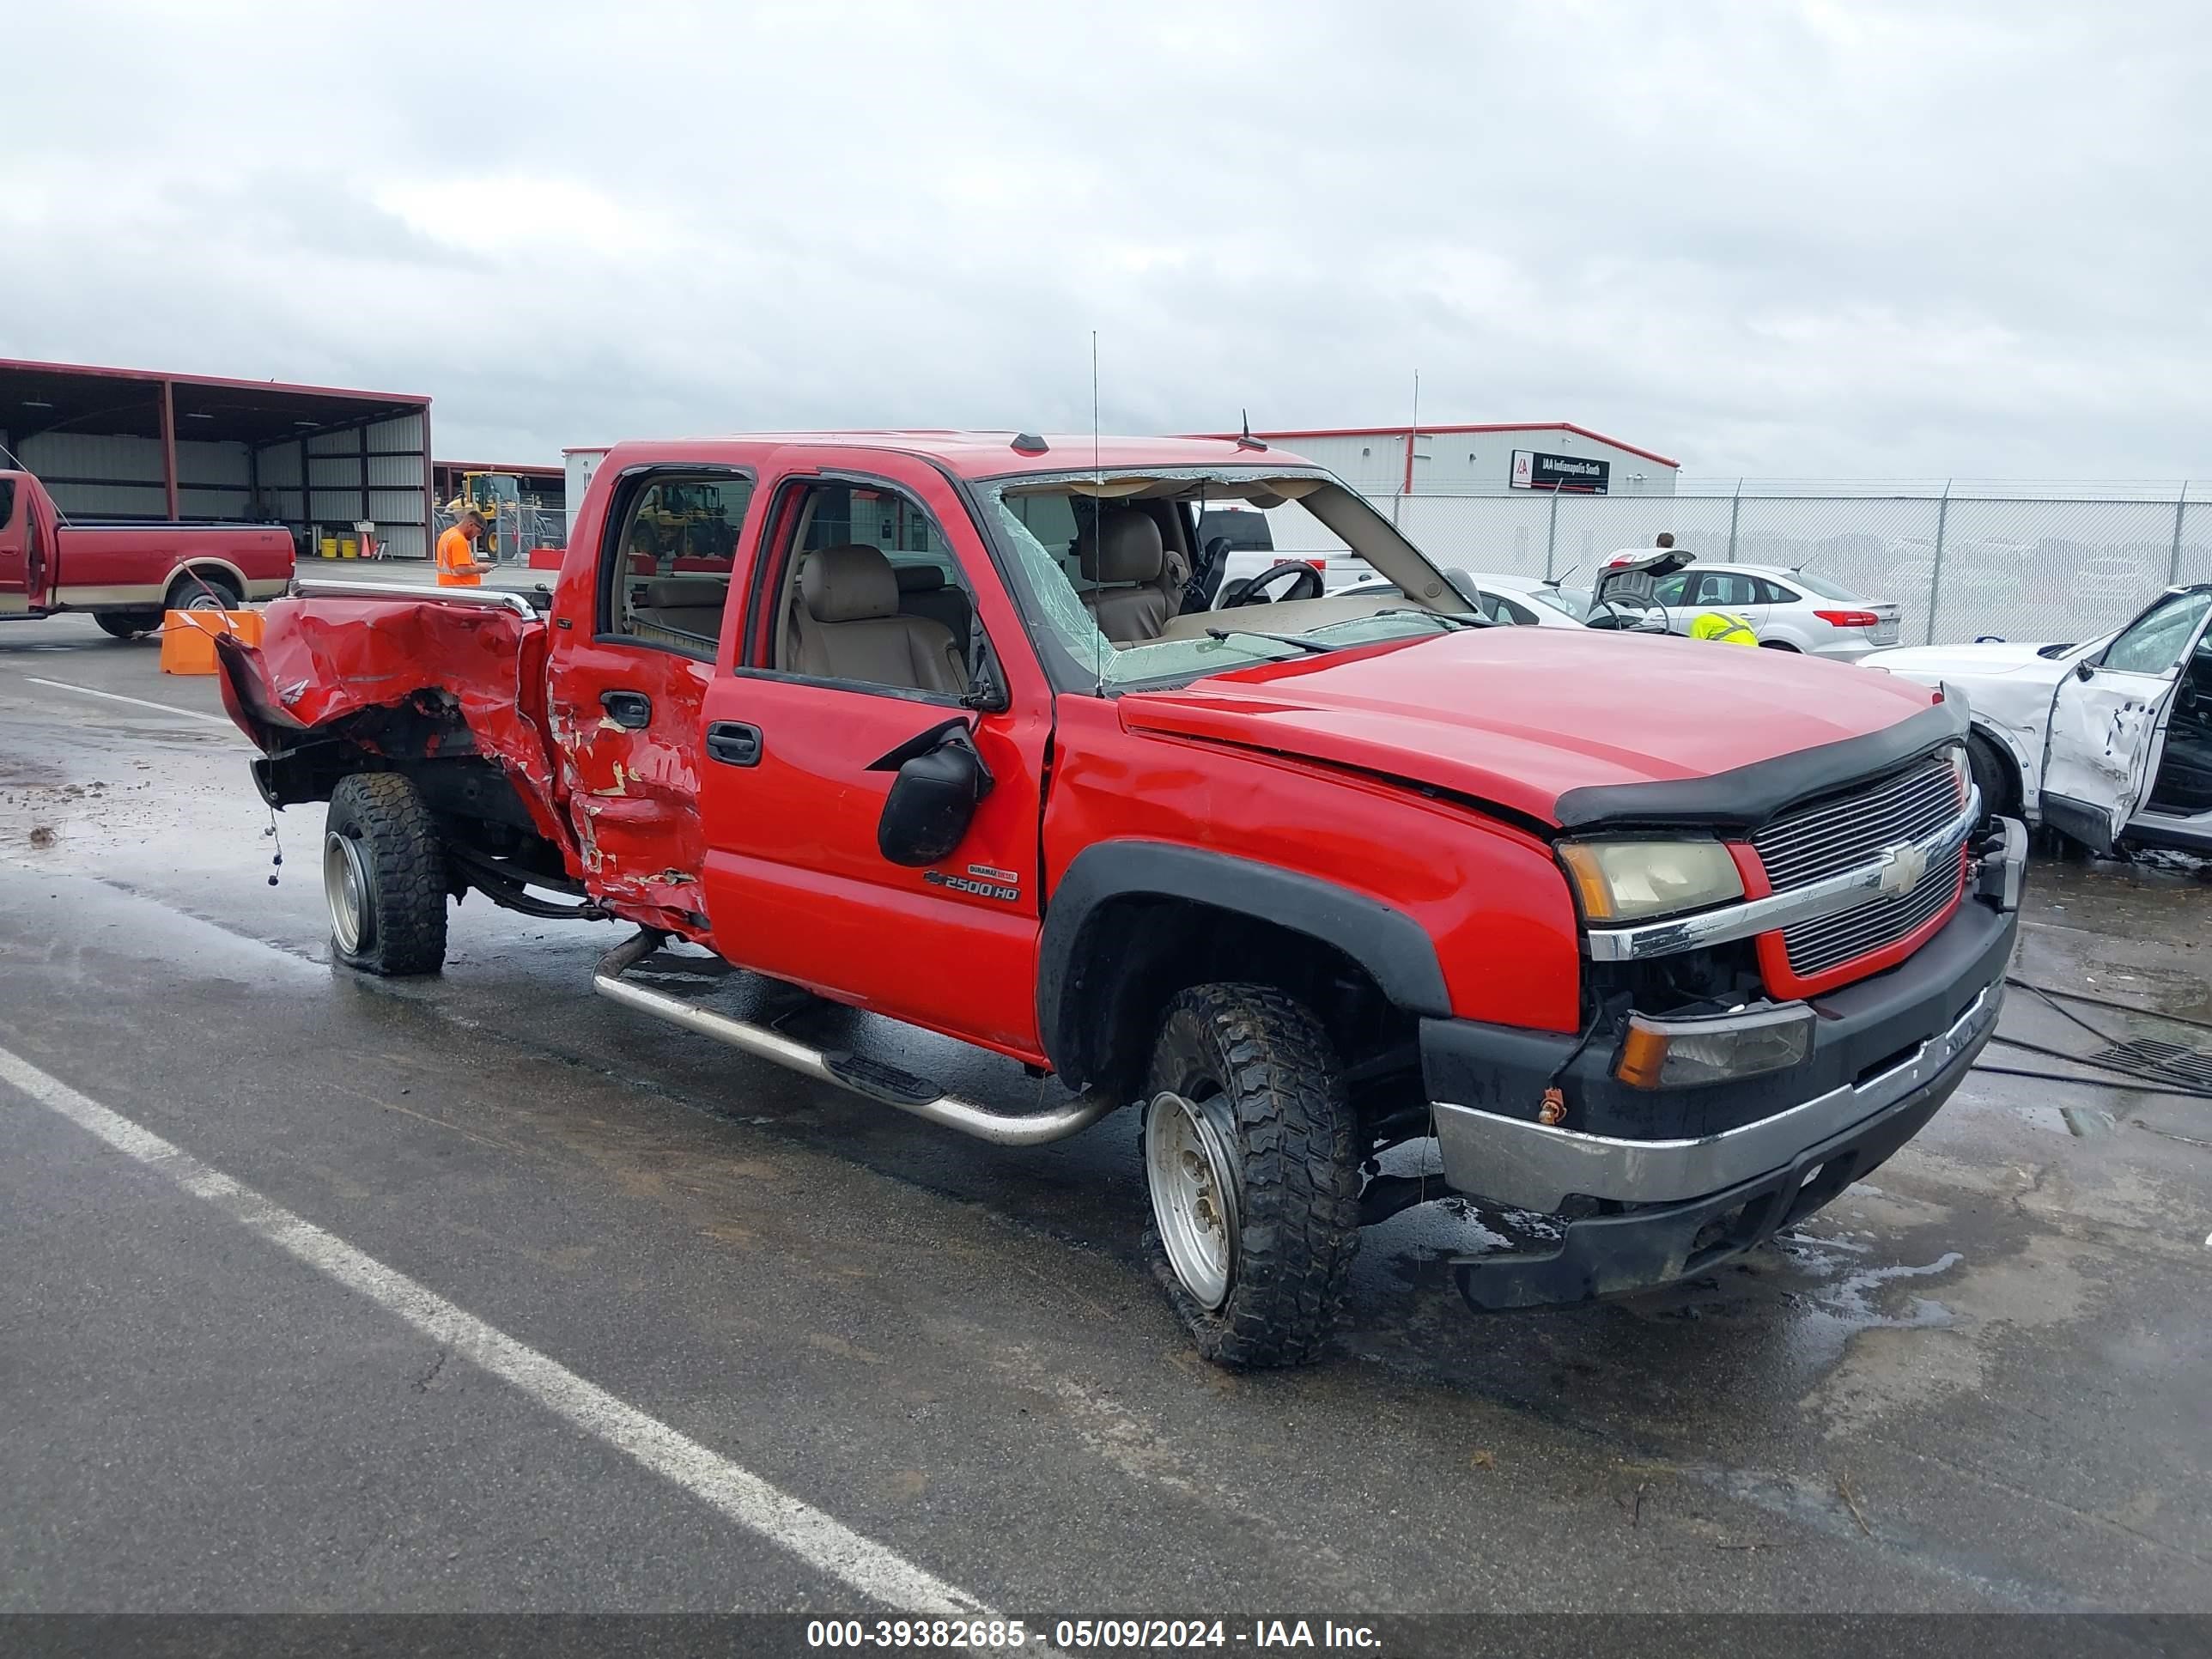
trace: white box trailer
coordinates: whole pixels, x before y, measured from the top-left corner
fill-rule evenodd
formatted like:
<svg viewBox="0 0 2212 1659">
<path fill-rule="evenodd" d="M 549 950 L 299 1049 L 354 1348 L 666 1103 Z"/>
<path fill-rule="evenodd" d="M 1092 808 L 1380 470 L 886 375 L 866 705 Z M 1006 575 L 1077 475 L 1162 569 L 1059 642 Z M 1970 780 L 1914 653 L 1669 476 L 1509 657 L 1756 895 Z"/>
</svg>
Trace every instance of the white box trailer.
<svg viewBox="0 0 2212 1659">
<path fill-rule="evenodd" d="M 608 447 L 565 447 L 562 452 L 565 469 L 565 496 L 568 536 L 572 541 L 574 536 L 577 514 L 592 477 L 600 462 L 608 453 Z"/>
</svg>

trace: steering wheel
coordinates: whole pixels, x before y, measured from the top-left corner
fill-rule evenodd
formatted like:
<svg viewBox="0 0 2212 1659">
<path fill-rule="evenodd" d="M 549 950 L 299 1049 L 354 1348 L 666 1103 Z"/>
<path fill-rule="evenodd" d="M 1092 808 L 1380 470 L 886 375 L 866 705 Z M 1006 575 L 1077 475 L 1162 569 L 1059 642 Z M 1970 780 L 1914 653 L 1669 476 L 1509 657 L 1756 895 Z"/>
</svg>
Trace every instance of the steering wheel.
<svg viewBox="0 0 2212 1659">
<path fill-rule="evenodd" d="M 1223 602 L 1223 609 L 1261 603 L 1283 602 L 1321 598 L 1325 589 L 1322 572 L 1312 563 L 1303 561 L 1284 561 L 1235 586 Z M 1285 590 L 1279 596 L 1266 590 L 1279 584 Z"/>
</svg>

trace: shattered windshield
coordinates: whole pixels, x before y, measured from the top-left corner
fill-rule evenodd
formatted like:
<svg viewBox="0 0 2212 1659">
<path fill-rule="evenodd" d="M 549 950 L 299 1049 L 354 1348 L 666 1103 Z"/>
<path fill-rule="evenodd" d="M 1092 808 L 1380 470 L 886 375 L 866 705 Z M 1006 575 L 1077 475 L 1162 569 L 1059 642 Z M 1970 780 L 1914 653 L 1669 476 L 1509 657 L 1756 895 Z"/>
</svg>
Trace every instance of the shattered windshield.
<svg viewBox="0 0 2212 1659">
<path fill-rule="evenodd" d="M 1183 681 L 1249 665 L 1450 629 L 1470 606 L 1437 569 L 1360 498 L 1325 476 L 1117 472 L 1104 477 L 1006 480 L 984 487 L 988 506 L 1018 568 L 1035 635 L 1083 679 L 1106 688 Z M 1225 542 L 1209 539 L 1192 548 L 1194 526 L 1219 520 L 1224 507 L 1267 519 L 1279 558 L 1309 564 L 1306 573 L 1285 572 L 1251 602 L 1211 608 L 1222 582 Z M 1327 597 L 1321 569 L 1331 554 L 1364 559 L 1389 580 Z"/>
</svg>

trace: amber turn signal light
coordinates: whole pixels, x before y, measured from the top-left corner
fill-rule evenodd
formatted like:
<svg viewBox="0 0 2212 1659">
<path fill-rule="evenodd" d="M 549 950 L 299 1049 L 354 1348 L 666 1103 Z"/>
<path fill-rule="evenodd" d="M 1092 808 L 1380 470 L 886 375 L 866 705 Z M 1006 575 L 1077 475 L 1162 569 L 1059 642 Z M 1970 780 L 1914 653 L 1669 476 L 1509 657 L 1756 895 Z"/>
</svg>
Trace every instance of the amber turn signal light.
<svg viewBox="0 0 2212 1659">
<path fill-rule="evenodd" d="M 1632 1012 L 1613 1071 L 1616 1079 L 1634 1088 L 1656 1089 L 1721 1082 L 1788 1068 L 1801 1063 L 1810 1054 L 1814 1021 L 1811 1008 L 1800 1003 L 1712 1018 L 1661 1020 Z"/>
</svg>

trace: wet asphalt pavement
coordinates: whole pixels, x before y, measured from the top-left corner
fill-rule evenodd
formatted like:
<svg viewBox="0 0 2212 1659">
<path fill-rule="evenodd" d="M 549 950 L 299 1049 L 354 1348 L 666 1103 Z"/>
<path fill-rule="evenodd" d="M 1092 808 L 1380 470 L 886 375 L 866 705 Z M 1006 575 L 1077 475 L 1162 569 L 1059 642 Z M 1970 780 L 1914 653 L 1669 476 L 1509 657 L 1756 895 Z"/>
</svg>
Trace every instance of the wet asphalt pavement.
<svg viewBox="0 0 2212 1659">
<path fill-rule="evenodd" d="M 1560 1609 L 2212 1609 L 2212 1103 L 1978 1074 L 1904 1153 L 1780 1245 L 1674 1291 L 1569 1312 L 1476 1317 L 1456 1301 L 1443 1261 L 1489 1237 L 1482 1218 L 1430 1206 L 1367 1235 L 1349 1328 L 1331 1363 L 1296 1375 L 1228 1376 L 1191 1356 L 1135 1252 L 1145 1200 L 1127 1115 L 1040 1152 L 980 1146 L 613 1007 L 590 994 L 589 967 L 624 931 L 460 907 L 442 979 L 377 984 L 329 965 L 313 809 L 282 815 L 280 885 L 267 885 L 273 839 L 210 681 L 159 676 L 153 644 L 117 645 L 78 618 L 0 626 L 0 1047 L 696 1442 L 995 1607 L 1025 1616 Z M 879 1611 L 823 1567 L 770 1541 L 3 1082 L 0 1090 L 0 1610 L 630 1609 Z M 2212 1018 L 2212 882 L 2197 870 L 2041 862 L 2015 971 L 2147 1010 Z M 1036 1097 L 1018 1067 L 811 1003 L 782 1016 L 1008 1106 Z M 2077 1052 L 2094 1040 L 2016 994 L 2005 1032 Z M 2212 1045 L 2207 1033 L 2088 1009 L 2110 1030 Z"/>
</svg>

